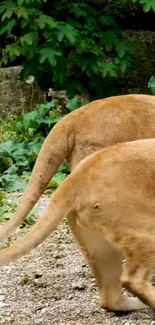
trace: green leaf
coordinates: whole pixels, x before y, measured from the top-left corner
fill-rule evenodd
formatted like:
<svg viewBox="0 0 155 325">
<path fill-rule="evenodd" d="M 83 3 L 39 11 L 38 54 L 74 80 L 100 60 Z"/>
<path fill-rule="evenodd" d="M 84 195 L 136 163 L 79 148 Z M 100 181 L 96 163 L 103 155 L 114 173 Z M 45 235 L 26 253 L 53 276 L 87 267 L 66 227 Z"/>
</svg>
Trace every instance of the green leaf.
<svg viewBox="0 0 155 325">
<path fill-rule="evenodd" d="M 44 29 L 45 27 L 45 25 L 47 25 L 52 29 L 57 27 L 57 24 L 53 18 L 49 16 L 45 15 L 41 14 L 43 15 L 38 16 L 40 17 L 36 19 L 36 21 L 38 25 L 41 29 Z"/>
<path fill-rule="evenodd" d="M 18 7 L 19 6 L 21 6 L 24 2 L 26 0 L 17 0 Z"/>
<path fill-rule="evenodd" d="M 152 0 L 152 5 L 151 6 L 154 13 L 155 11 L 155 0 Z"/>
<path fill-rule="evenodd" d="M 90 66 L 91 64 L 91 68 L 94 73 L 97 74 L 99 70 L 98 67 L 97 60 L 92 61 L 94 60 L 92 60 Z"/>
<path fill-rule="evenodd" d="M 71 172 L 70 171 L 68 166 L 65 162 L 63 163 L 62 163 L 58 170 L 60 173 L 60 171 L 66 174 L 67 172 L 67 174 Z"/>
<path fill-rule="evenodd" d="M 128 64 L 126 60 L 122 60 L 120 66 L 121 71 L 123 74 L 126 70 L 128 66 Z"/>
<path fill-rule="evenodd" d="M 22 45 L 25 43 L 29 44 L 27 45 L 32 45 L 32 41 L 33 43 L 31 36 L 28 35 L 30 34 L 26 34 L 20 38 L 20 41 Z"/>
<path fill-rule="evenodd" d="M 9 9 L 8 8 L 2 16 L 1 21 L 4 21 L 6 18 L 10 18 L 13 14 L 13 8 Z"/>
<path fill-rule="evenodd" d="M 103 63 L 103 67 L 101 68 L 103 68 L 102 72 L 102 76 L 105 77 L 108 75 L 115 77 L 117 74 L 117 69 L 115 64 L 113 64 L 115 63 L 111 61 L 107 61 Z"/>
<path fill-rule="evenodd" d="M 150 88 L 152 93 L 155 95 L 155 77 L 153 76 L 152 75 L 148 83 L 148 88 Z"/>
<path fill-rule="evenodd" d="M 0 33 L 1 36 L 2 34 L 7 32 L 7 34 L 10 34 L 12 30 L 12 29 L 16 24 L 16 20 L 14 19 L 10 21 L 5 25 L 5 26 L 1 28 Z"/>
<path fill-rule="evenodd" d="M 6 6 L 3 4 L 1 5 L 0 6 L 0 14 L 1 14 L 6 10 Z M 3 1 L 3 3 L 4 3 L 4 2 Z"/>
<path fill-rule="evenodd" d="M 86 10 L 84 10 L 81 8 L 80 7 L 78 4 L 79 3 L 73 3 L 72 6 L 72 10 L 76 18 L 78 18 L 82 16 L 85 17 L 87 15 L 85 11 Z"/>
<path fill-rule="evenodd" d="M 12 175 L 16 174 L 18 168 L 14 165 L 9 168 L 7 170 L 4 174 L 5 175 L 9 175 L 7 174 Z"/>
<path fill-rule="evenodd" d="M 36 30 L 32 31 L 34 32 L 30 32 L 26 34 L 20 38 L 20 41 L 22 45 L 25 43 L 29 45 L 32 45 L 33 42 L 37 40 L 38 36 L 38 34 Z"/>
<path fill-rule="evenodd" d="M 25 190 L 27 183 L 25 180 L 19 179 L 18 179 L 17 175 L 6 175 L 1 177 L 2 183 L 2 185 L 6 192 L 23 192 Z"/>
<path fill-rule="evenodd" d="M 25 128 L 34 128 L 38 127 L 39 124 L 37 120 L 36 122 L 37 112 L 38 111 L 33 111 L 29 113 L 27 113 L 27 114 L 23 116 L 23 124 Z"/>
<path fill-rule="evenodd" d="M 70 99 L 67 104 L 66 106 L 69 110 L 70 112 L 73 111 L 81 106 L 81 102 L 77 99 L 77 97 Z"/>
<path fill-rule="evenodd" d="M 150 11 L 151 7 L 149 3 L 145 3 L 143 6 L 144 13 L 145 12 L 146 12 Z"/>
<path fill-rule="evenodd" d="M 59 186 L 65 178 L 66 176 L 67 175 L 61 172 L 57 172 L 55 176 L 52 178 L 47 187 L 48 188 L 55 188 Z"/>
<path fill-rule="evenodd" d="M 105 43 L 105 47 L 107 51 L 111 50 L 114 44 L 115 45 L 117 42 L 117 37 L 114 31 L 106 31 L 108 32 L 103 32 L 102 38 L 103 36 L 103 42 Z"/>
<path fill-rule="evenodd" d="M 27 20 L 29 15 L 28 14 L 28 10 L 26 8 L 22 7 L 18 7 L 15 12 L 16 12 L 16 14 L 18 18 L 22 17 Z"/>
<path fill-rule="evenodd" d="M 47 46 L 43 48 L 39 51 L 40 56 L 39 60 L 41 64 L 45 62 L 47 59 L 48 61 L 51 65 L 51 66 L 55 67 L 57 63 L 56 56 L 60 56 L 63 54 L 58 50 L 57 50 L 50 46 Z"/>
<path fill-rule="evenodd" d="M 155 77 L 153 76 L 151 76 L 151 77 L 148 84 L 149 88 L 154 87 L 155 89 Z"/>
<path fill-rule="evenodd" d="M 23 30 L 29 23 L 29 21 L 24 19 L 21 20 L 21 26 Z"/>
<path fill-rule="evenodd" d="M 123 58 L 125 54 L 126 50 L 126 47 L 124 43 L 123 42 L 118 44 L 117 43 L 116 49 L 117 53 L 120 58 Z"/>
<path fill-rule="evenodd" d="M 1 5 L 0 6 L 0 14 L 2 14 L 5 10 L 14 8 L 16 5 L 16 3 L 12 1 L 8 1 L 10 0 L 6 1 L 3 1 Z"/>
<path fill-rule="evenodd" d="M 140 0 L 140 4 L 142 4 L 144 12 L 148 12 L 151 8 L 154 12 L 155 10 L 155 0 Z"/>
<path fill-rule="evenodd" d="M 6 46 L 6 53 L 8 53 L 10 58 L 10 61 L 12 61 L 18 56 L 20 56 L 20 48 L 16 43 L 12 43 L 12 44 Z"/>
<path fill-rule="evenodd" d="M 74 27 L 68 24 L 63 24 L 62 26 L 62 23 L 59 27 L 59 29 L 57 33 L 57 36 L 60 43 L 62 41 L 65 36 L 71 44 L 74 45 L 76 40 L 77 33 Z"/>
<path fill-rule="evenodd" d="M 32 18 L 39 17 L 42 15 L 42 10 L 37 9 L 34 7 L 32 7 L 28 9 L 29 16 L 30 16 L 34 17 Z M 36 20 L 35 21 L 36 23 Z"/>
<path fill-rule="evenodd" d="M 45 116 L 50 109 L 51 107 L 55 107 L 56 103 L 56 102 L 57 101 L 53 100 L 50 102 L 37 105 L 37 111 L 39 116 L 43 118 L 44 116 L 45 118 Z"/>
<path fill-rule="evenodd" d="M 11 151 L 13 147 L 14 149 L 16 145 L 16 141 L 9 140 L 11 141 L 6 141 L 5 143 L 1 143 L 0 146 L 0 155 L 4 155 L 5 154 L 7 156 L 6 154 L 8 154 L 8 157 Z"/>
</svg>

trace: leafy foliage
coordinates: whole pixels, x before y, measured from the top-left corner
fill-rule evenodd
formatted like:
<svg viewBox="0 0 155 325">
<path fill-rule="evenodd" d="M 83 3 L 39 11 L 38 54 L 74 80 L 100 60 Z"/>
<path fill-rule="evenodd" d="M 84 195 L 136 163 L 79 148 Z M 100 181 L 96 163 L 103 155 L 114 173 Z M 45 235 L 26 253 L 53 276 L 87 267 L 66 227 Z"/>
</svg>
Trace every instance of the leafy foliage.
<svg viewBox="0 0 155 325">
<path fill-rule="evenodd" d="M 17 207 L 17 203 L 15 201 L 13 202 L 9 202 L 11 201 L 7 200 L 6 193 L 2 190 L 0 190 L 0 223 L 2 223 L 7 220 L 9 220 L 12 214 L 12 213 L 15 209 Z"/>
<path fill-rule="evenodd" d="M 132 0 L 133 3 L 137 3 L 137 2 L 141 5 L 142 5 L 144 12 L 147 12 L 151 10 L 152 9 L 155 13 L 155 0 Z M 124 0 L 122 1 L 126 2 L 129 0 Z"/>
<path fill-rule="evenodd" d="M 8 124 L 9 133 L 7 133 L 7 141 L 3 142 L 3 136 L 0 145 L 0 186 L 7 192 L 23 192 L 26 186 L 30 176 L 33 167 L 41 147 L 45 138 L 51 129 L 62 117 L 61 113 L 56 110 L 57 103 L 54 99 L 51 103 L 47 103 L 36 106 L 36 110 L 21 116 L 16 117 L 13 121 L 11 118 L 11 125 L 8 121 L 6 125 L 6 123 L 2 121 L 1 124 L 1 133 L 5 132 Z M 68 168 L 64 163 L 59 169 L 57 173 L 51 180 L 48 185 L 48 188 L 54 188 L 58 186 L 63 180 L 69 172 Z M 77 108 L 81 105 L 81 101 L 76 98 L 73 98 L 67 102 L 66 107 L 66 113 L 72 111 Z"/>
<path fill-rule="evenodd" d="M 153 95 L 155 95 L 155 77 L 153 76 L 152 75 L 148 83 L 148 88 L 150 88 Z"/>
<path fill-rule="evenodd" d="M 84 2 L 64 1 L 64 2 L 41 0 L 6 0 L 1 2 L 0 9 L 1 18 L 0 29 L 0 39 L 2 44 L 0 62 L 1 66 L 5 66 L 11 62 L 17 62 L 23 64 L 22 78 L 30 74 L 38 77 L 46 74 L 46 78 L 41 78 L 41 83 L 44 88 L 51 85 L 57 88 L 66 89 L 71 99 L 77 93 L 89 92 L 92 97 L 102 97 L 109 85 L 119 72 L 124 73 L 130 64 L 130 57 L 132 50 L 128 43 L 122 39 L 122 32 L 112 17 L 103 15 L 102 11 L 97 10 L 92 6 Z M 50 82 L 47 86 L 47 81 Z"/>
<path fill-rule="evenodd" d="M 15 200 L 9 200 L 6 195 L 6 193 L 2 190 L 0 190 L 0 223 L 3 223 L 8 220 L 12 217 L 12 213 L 16 210 L 17 206 L 17 201 Z M 26 227 L 30 227 L 34 224 L 35 220 L 35 217 L 38 212 L 38 208 L 36 207 L 34 207 L 28 215 L 20 227 L 21 228 Z M 10 236 L 7 241 L 4 242 L 3 248 L 10 246 L 12 240 Z"/>
</svg>

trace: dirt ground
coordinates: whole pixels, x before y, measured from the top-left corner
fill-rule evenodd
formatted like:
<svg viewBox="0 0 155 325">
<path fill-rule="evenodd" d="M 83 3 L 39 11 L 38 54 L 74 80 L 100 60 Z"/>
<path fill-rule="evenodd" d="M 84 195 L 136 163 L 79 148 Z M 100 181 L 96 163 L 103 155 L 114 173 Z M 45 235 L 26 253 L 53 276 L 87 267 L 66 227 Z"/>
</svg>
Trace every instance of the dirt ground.
<svg viewBox="0 0 155 325">
<path fill-rule="evenodd" d="M 101 324 L 108 325 L 118 324 L 122 325 L 155 324 L 155 313 L 148 308 L 139 312 L 134 312 L 120 316 L 105 311 L 99 308 L 98 301 L 98 291 L 94 280 L 81 254 L 72 239 L 65 225 L 63 225 L 56 231 L 54 235 L 47 239 L 43 244 L 28 255 L 17 262 L 0 268 L 0 275 L 1 279 L 0 288 L 0 324 L 11 325 L 97 325 Z M 47 196 L 43 196 L 39 202 L 40 211 L 47 205 L 49 199 Z M 16 233 L 15 238 L 22 236 L 26 230 L 21 230 Z M 30 284 L 21 285 L 25 279 L 31 279 Z"/>
</svg>

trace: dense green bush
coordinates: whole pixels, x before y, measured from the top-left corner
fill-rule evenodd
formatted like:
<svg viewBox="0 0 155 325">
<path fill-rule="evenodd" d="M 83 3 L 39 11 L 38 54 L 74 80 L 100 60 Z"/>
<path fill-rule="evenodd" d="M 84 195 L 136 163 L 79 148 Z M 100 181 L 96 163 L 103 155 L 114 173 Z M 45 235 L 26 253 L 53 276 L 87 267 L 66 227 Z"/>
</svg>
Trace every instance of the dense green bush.
<svg viewBox="0 0 155 325">
<path fill-rule="evenodd" d="M 103 15 L 102 10 L 98 10 L 86 3 L 81 3 L 73 1 L 23 0 L 6 0 L 1 3 L 0 8 L 1 19 L 0 26 L 0 42 L 1 46 L 0 61 L 1 66 L 5 66 L 10 65 L 10 62 L 20 63 L 23 65 L 22 76 L 31 75 L 37 76 L 41 83 L 43 88 L 51 86 L 57 88 L 66 89 L 70 97 L 73 97 L 75 93 L 89 92 L 92 97 L 103 97 L 113 80 L 119 74 L 123 74 L 129 66 L 132 50 L 128 43 L 122 39 L 122 31 L 118 26 L 112 17 Z"/>
</svg>

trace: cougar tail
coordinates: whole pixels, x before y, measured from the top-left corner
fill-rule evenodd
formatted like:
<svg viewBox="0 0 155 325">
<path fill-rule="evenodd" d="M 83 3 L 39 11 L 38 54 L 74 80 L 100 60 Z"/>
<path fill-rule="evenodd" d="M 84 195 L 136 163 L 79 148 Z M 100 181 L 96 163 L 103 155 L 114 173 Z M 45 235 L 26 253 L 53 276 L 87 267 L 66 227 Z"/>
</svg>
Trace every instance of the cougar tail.
<svg viewBox="0 0 155 325">
<path fill-rule="evenodd" d="M 65 180 L 56 191 L 54 196 L 51 200 L 46 210 L 40 217 L 34 226 L 22 239 L 18 240 L 9 247 L 0 251 L 0 265 L 6 264 L 10 262 L 18 259 L 29 252 L 44 241 L 57 227 L 64 218 L 70 212 L 72 204 L 74 201 L 75 195 L 74 197 L 75 190 L 68 190 L 68 187 L 65 186 L 66 180 Z"/>
<path fill-rule="evenodd" d="M 61 164 L 65 159 L 68 153 L 70 142 L 69 144 L 70 129 L 68 121 L 68 115 L 55 125 L 55 126 L 50 132 L 43 144 L 37 159 L 30 178 L 29 182 L 25 191 L 22 199 L 15 213 L 9 221 L 5 225 L 0 228 L 0 240 L 3 240 L 11 234 L 22 222 L 26 217 L 40 197 L 45 190 L 46 186 Z"/>
</svg>

